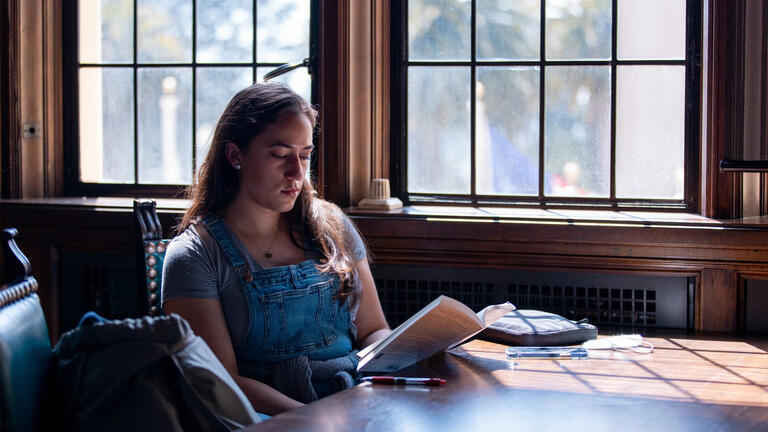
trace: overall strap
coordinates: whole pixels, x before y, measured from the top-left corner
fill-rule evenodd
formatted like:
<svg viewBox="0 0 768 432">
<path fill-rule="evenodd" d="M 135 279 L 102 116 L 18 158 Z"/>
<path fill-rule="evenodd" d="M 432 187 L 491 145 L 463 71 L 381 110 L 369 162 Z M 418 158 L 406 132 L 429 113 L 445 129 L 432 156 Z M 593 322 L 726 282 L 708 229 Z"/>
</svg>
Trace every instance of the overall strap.
<svg viewBox="0 0 768 432">
<path fill-rule="evenodd" d="M 237 249 L 232 238 L 221 217 L 208 213 L 202 221 L 208 231 L 224 252 L 227 259 L 232 266 L 238 273 L 245 282 L 251 282 L 253 278 L 246 261 L 242 255 Z"/>
</svg>

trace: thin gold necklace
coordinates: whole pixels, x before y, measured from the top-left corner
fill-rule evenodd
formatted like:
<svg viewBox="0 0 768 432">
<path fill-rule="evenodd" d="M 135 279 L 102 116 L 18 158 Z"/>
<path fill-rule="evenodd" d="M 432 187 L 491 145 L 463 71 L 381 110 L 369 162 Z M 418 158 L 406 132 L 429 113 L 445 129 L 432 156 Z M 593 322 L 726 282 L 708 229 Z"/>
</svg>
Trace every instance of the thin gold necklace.
<svg viewBox="0 0 768 432">
<path fill-rule="evenodd" d="M 269 259 L 272 258 L 273 254 L 272 255 L 271 250 L 274 244 L 279 233 L 280 227 L 279 221 L 278 224 L 275 234 L 269 247 L 264 253 L 265 258 Z"/>
<path fill-rule="evenodd" d="M 264 257 L 268 259 L 272 258 L 274 256 L 271 252 L 272 247 L 273 247 L 280 230 L 280 220 L 278 222 L 275 234 L 271 242 L 269 247 L 264 251 Z M 248 237 L 243 230 L 242 230 L 234 224 L 230 223 L 231 226 L 235 228 L 238 233 L 242 236 L 247 239 Z"/>
</svg>

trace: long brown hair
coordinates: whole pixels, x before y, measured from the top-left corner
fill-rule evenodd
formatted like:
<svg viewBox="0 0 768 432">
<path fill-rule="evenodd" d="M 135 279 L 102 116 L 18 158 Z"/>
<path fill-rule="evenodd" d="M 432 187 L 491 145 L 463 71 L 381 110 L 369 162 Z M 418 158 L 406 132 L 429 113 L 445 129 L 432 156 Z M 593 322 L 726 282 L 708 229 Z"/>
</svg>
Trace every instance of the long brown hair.
<svg viewBox="0 0 768 432">
<path fill-rule="evenodd" d="M 238 92 L 227 105 L 216 126 L 209 152 L 198 170 L 194 184 L 187 190 L 187 196 L 192 201 L 176 231 L 181 232 L 210 213 L 218 213 L 233 202 L 240 186 L 239 179 L 236 171 L 226 158 L 225 147 L 227 142 L 234 142 L 244 153 L 252 139 L 285 114 L 305 115 L 314 128 L 316 124 L 317 112 L 313 107 L 286 85 L 274 82 L 254 84 Z M 342 294 L 347 294 L 355 289 L 356 282 L 353 270 L 355 263 L 347 247 L 344 234 L 345 229 L 344 216 L 338 206 L 319 198 L 311 182 L 305 178 L 294 207 L 283 215 L 290 235 L 295 245 L 304 250 L 301 239 L 308 239 L 315 248 L 319 249 L 324 258 L 319 270 L 336 273 L 342 281 Z"/>
</svg>

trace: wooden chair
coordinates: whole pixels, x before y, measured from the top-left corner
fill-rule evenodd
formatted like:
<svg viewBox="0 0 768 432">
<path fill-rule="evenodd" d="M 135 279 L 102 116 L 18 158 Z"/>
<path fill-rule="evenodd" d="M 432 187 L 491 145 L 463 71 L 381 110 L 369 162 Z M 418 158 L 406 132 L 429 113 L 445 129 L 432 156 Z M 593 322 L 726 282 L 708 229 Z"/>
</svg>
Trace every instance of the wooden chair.
<svg viewBox="0 0 768 432">
<path fill-rule="evenodd" d="M 10 228 L 2 231 L 2 244 L 6 281 L 0 289 L 0 432 L 51 430 L 58 416 L 57 411 L 51 411 L 52 354 L 50 340 L 46 322 L 37 292 L 38 286 L 36 279 L 30 275 L 30 263 L 14 241 L 18 233 L 16 229 Z"/>
<path fill-rule="evenodd" d="M 163 230 L 156 209 L 156 204 L 154 200 L 134 200 L 135 227 L 137 243 L 136 247 L 138 286 L 146 291 L 148 312 L 149 316 L 157 316 L 164 313 L 160 305 L 160 290 L 163 264 L 166 248 L 171 239 L 163 239 Z"/>
</svg>

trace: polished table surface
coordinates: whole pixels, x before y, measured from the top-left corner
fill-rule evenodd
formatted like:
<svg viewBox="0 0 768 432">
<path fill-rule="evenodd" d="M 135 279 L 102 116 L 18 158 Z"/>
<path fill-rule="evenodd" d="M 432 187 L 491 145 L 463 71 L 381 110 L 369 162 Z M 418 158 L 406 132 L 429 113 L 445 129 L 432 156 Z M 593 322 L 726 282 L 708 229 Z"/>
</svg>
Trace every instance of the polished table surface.
<svg viewBox="0 0 768 432">
<path fill-rule="evenodd" d="M 398 372 L 398 376 L 434 376 L 446 379 L 448 383 L 442 387 L 394 386 L 366 383 L 249 427 L 248 431 L 299 430 L 322 431 L 500 431 L 504 430 L 611 431 L 695 431 L 768 430 L 768 339 L 686 335 L 681 333 L 645 338 L 656 346 L 653 354 L 609 351 L 590 351 L 590 360 L 506 360 L 503 345 L 477 340 Z"/>
</svg>

